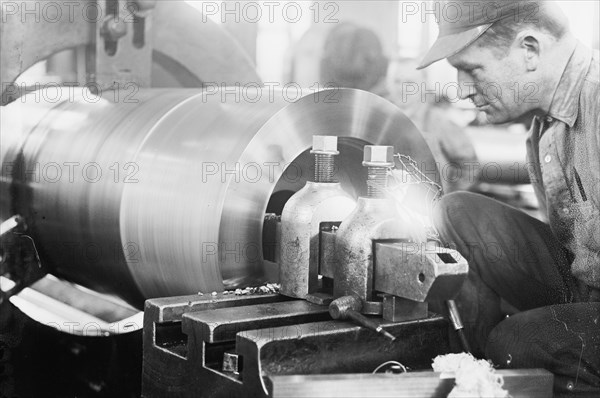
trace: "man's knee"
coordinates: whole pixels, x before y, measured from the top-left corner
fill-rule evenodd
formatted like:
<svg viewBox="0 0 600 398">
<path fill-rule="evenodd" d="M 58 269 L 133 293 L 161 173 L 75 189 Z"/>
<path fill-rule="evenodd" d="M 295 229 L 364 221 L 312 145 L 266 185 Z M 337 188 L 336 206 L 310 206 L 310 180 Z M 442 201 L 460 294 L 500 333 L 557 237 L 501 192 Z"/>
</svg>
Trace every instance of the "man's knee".
<svg viewBox="0 0 600 398">
<path fill-rule="evenodd" d="M 467 192 L 454 192 L 443 196 L 434 209 L 434 220 L 435 226 L 439 229 L 450 223 L 455 219 L 460 218 L 462 214 L 468 211 L 466 204 L 468 201 L 471 194 Z"/>
<path fill-rule="evenodd" d="M 486 348 L 486 357 L 491 360 L 493 364 L 504 368 L 526 368 L 539 366 L 541 358 L 544 354 L 539 342 L 541 330 L 544 327 L 534 319 L 519 314 L 508 318 L 499 323 L 492 331 L 488 337 Z"/>
<path fill-rule="evenodd" d="M 554 387 L 555 394 L 567 394 L 579 393 L 585 396 L 597 396 L 600 389 L 600 331 L 593 315 L 600 311 L 600 306 L 596 306 L 592 303 L 577 303 L 542 307 L 520 313 L 499 323 L 489 336 L 486 349 L 486 357 L 496 365 L 505 368 L 543 368 L 555 374 Z"/>
</svg>

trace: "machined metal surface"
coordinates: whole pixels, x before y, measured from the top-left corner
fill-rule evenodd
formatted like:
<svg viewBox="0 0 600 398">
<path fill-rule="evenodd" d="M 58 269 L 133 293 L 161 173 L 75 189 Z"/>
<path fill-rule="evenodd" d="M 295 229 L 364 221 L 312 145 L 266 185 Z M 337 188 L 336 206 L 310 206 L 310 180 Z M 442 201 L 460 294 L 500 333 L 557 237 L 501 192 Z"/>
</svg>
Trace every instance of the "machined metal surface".
<svg viewBox="0 0 600 398">
<path fill-rule="evenodd" d="M 374 273 L 374 286 L 376 290 L 418 302 L 423 302 L 433 300 L 448 300 L 455 297 L 467 276 L 468 270 L 468 263 L 459 253 L 453 250 L 441 247 L 434 242 L 423 244 L 408 242 L 398 243 L 375 243 L 376 266 Z"/>
<path fill-rule="evenodd" d="M 249 386 L 246 396 L 260 396 L 257 392 L 263 391 L 267 394 L 269 387 L 264 378 L 271 375 L 345 373 L 371 372 L 384 361 L 400 359 L 403 364 L 413 370 L 429 370 L 432 357 L 449 352 L 447 333 L 447 322 L 441 317 L 432 315 L 426 319 L 409 322 L 395 323 L 376 320 L 383 329 L 397 337 L 393 342 L 372 330 L 346 322 L 332 321 L 300 324 L 293 328 L 281 327 L 268 330 L 260 329 L 237 335 L 236 345 L 238 352 L 246 358 L 260 358 L 260 361 L 249 361 L 245 363 L 244 385 Z"/>
<path fill-rule="evenodd" d="M 303 188 L 291 197 L 284 207 L 281 218 L 281 232 L 279 266 L 279 273 L 281 285 L 281 293 L 292 297 L 303 298 L 317 290 L 320 253 L 320 227 L 322 222 L 339 222 L 348 216 L 355 206 L 355 200 L 345 191 L 339 183 L 318 183 L 309 181 Z"/>
<path fill-rule="evenodd" d="M 329 305 L 329 313 L 333 319 L 348 319 L 348 311 L 360 311 L 362 306 L 361 298 L 355 295 L 350 295 L 337 298 Z"/>
<path fill-rule="evenodd" d="M 216 291 L 257 282 L 265 278 L 267 263 L 262 260 L 261 236 L 266 206 L 272 193 L 282 190 L 298 191 L 311 175 L 309 151 L 313 135 L 325 134 L 339 136 L 338 177 L 344 190 L 353 196 L 364 194 L 365 171 L 361 165 L 363 146 L 368 143 L 393 144 L 431 170 L 435 168 L 432 154 L 417 129 L 395 106 L 375 95 L 355 90 L 336 90 L 311 94 L 293 102 L 286 101 L 281 93 L 247 89 L 237 95 L 195 90 L 141 90 L 131 102 L 104 97 L 94 103 L 86 99 L 85 94 L 54 104 L 31 104 L 34 94 L 2 108 L 2 190 L 12 194 L 2 198 L 1 213 L 24 216 L 42 259 L 56 273 L 88 287 L 118 294 L 139 305 L 143 298 Z M 259 99 L 245 102 L 247 97 Z"/>
<path fill-rule="evenodd" d="M 17 215 L 15 215 L 6 220 L 2 221 L 0 225 L 0 237 L 9 232 L 10 232 L 18 227 L 20 223 L 21 217 Z"/>
<path fill-rule="evenodd" d="M 314 165 L 315 169 L 314 178 L 314 182 L 321 183 L 332 183 L 336 182 L 335 175 L 336 171 L 335 166 L 335 157 L 340 153 L 337 149 L 337 136 L 324 136 L 320 135 L 318 136 L 313 136 L 313 146 L 310 153 L 314 155 L 315 159 Z"/>
<path fill-rule="evenodd" d="M 379 323 L 374 320 L 363 315 L 359 312 L 363 307 L 361 298 L 355 295 L 351 296 L 346 296 L 340 297 L 332 301 L 329 305 L 329 313 L 333 319 L 340 319 L 342 320 L 349 319 L 358 324 L 370 330 L 376 331 L 393 342 L 396 338 L 391 334 L 383 329 Z"/>
<path fill-rule="evenodd" d="M 447 323 L 443 318 L 431 315 L 425 319 L 411 322 L 393 323 L 373 318 L 373 323 L 399 338 L 391 342 L 375 332 L 346 322 L 323 320 L 321 311 L 327 311 L 327 306 L 322 308 L 297 300 L 278 302 L 276 295 L 231 297 L 220 295 L 213 297 L 186 296 L 148 300 L 144 320 L 144 363 L 142 375 L 142 396 L 147 398 L 168 396 L 173 397 L 264 397 L 272 395 L 269 376 L 370 372 L 383 362 L 389 360 L 399 360 L 412 370 L 429 369 L 432 357 L 448 352 Z M 206 330 L 211 327 L 215 330 L 225 326 L 238 334 L 227 333 L 216 339 Z M 304 316 L 304 323 L 290 323 L 285 317 L 286 312 L 292 314 L 299 320 Z M 231 366 L 232 355 L 237 359 L 238 375 Z M 230 318 L 231 313 L 244 313 L 243 319 Z M 263 305 L 254 305 L 257 299 L 267 300 Z M 165 317 L 167 310 L 171 315 Z"/>
<path fill-rule="evenodd" d="M 301 300 L 260 304 L 249 306 L 238 306 L 211 311 L 194 312 L 183 315 L 183 326 L 189 329 L 191 323 L 197 322 L 200 334 L 206 343 L 220 343 L 234 340 L 237 332 L 254 329 L 263 329 L 275 326 L 281 326 L 299 324 L 308 322 L 330 320 L 327 307 L 314 304 Z"/>
<path fill-rule="evenodd" d="M 320 242 L 319 267 L 319 274 L 326 278 L 333 279 L 334 277 L 336 262 L 335 250 L 336 234 L 339 224 L 333 225 L 325 223 L 321 225 L 320 238 L 319 237 Z"/>
<path fill-rule="evenodd" d="M 394 166 L 394 162 L 393 158 L 394 148 L 393 146 L 376 145 L 368 145 L 364 147 L 363 166 L 377 167 L 381 167 L 385 168 Z"/>
<path fill-rule="evenodd" d="M 340 297 L 355 294 L 367 303 L 375 301 L 373 284 L 374 280 L 373 268 L 374 264 L 374 241 L 381 240 L 394 240 L 407 239 L 406 226 L 398 219 L 393 200 L 384 198 L 374 198 L 360 197 L 354 210 L 341 224 L 336 234 L 336 258 L 334 284 L 334 297 Z M 366 304 L 362 310 L 366 314 L 370 307 Z"/>
<path fill-rule="evenodd" d="M 428 314 L 428 302 L 418 302 L 411 300 L 388 294 L 383 294 L 383 318 L 390 321 L 397 322 L 420 319 L 426 318 Z"/>
</svg>

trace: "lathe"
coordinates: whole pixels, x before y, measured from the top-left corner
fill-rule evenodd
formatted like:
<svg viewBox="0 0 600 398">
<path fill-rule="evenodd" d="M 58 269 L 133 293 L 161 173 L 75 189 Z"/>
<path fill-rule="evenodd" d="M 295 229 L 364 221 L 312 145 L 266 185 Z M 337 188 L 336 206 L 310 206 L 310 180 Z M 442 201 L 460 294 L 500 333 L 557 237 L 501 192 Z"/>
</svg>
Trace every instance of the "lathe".
<svg viewBox="0 0 600 398">
<path fill-rule="evenodd" d="M 183 3 L 133 1 L 134 23 L 123 25 L 118 16 L 122 1 L 97 2 L 104 16 L 91 25 L 84 17 L 60 24 L 22 24 L 10 14 L 2 27 L 2 81 L 11 82 L 36 61 L 66 49 L 81 48 L 87 54 L 86 87 L 70 87 L 57 101 L 51 101 L 53 86 L 17 98 L 14 84 L 3 89 L 1 164 L 2 168 L 2 297 L 28 314 L 33 302 L 41 306 L 58 300 L 75 309 L 61 318 L 46 318 L 46 324 L 69 334 L 105 336 L 144 332 L 141 394 L 145 397 L 183 396 L 283 396 L 290 375 L 334 375 L 370 373 L 386 361 L 397 361 L 409 372 L 429 369 L 433 357 L 450 352 L 447 319 L 428 310 L 428 302 L 453 299 L 468 271 L 467 261 L 428 236 L 427 212 L 435 198 L 439 177 L 433 157 L 417 128 L 394 105 L 370 93 L 345 88 L 313 92 L 291 102 L 278 90 L 265 89 L 236 43 L 213 23 L 197 24 L 198 12 Z M 43 45 L 24 41 L 20 34 L 30 29 L 36 37 L 47 37 Z M 135 83 L 134 96 L 114 95 L 129 82 Z M 224 87 L 207 89 L 207 82 L 222 82 Z M 87 313 L 77 320 L 69 315 Z"/>
</svg>

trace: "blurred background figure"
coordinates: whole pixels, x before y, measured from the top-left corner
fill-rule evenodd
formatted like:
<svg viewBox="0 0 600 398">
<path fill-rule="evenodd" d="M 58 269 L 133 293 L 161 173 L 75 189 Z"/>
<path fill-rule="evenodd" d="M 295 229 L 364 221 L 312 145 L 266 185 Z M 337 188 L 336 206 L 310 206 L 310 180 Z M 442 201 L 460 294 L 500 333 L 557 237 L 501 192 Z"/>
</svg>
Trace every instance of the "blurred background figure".
<svg viewBox="0 0 600 398">
<path fill-rule="evenodd" d="M 435 90 L 427 85 L 427 79 L 424 71 L 415 69 L 418 65 L 418 59 L 409 57 L 396 57 L 390 62 L 387 74 L 387 93 L 385 97 L 396 105 L 407 115 L 423 134 L 435 157 L 441 174 L 443 188 L 446 193 L 458 190 L 467 190 L 477 182 L 480 168 L 474 146 L 470 138 L 457 123 L 453 120 L 451 103 L 442 94 L 441 90 Z"/>
<path fill-rule="evenodd" d="M 452 108 L 450 102 L 442 96 L 440 90 L 433 96 L 430 91 L 426 96 L 426 73 L 416 69 L 418 63 L 416 58 L 399 57 L 390 62 L 386 56 L 381 42 L 377 34 L 369 28 L 350 22 L 344 22 L 337 25 L 328 32 L 323 43 L 319 71 L 319 81 L 324 86 L 353 88 L 371 92 L 389 100 L 398 106 L 415 124 L 423 134 L 437 161 L 441 175 L 444 192 L 469 189 L 476 183 L 479 170 L 475 150 L 470 139 L 451 118 Z"/>
<path fill-rule="evenodd" d="M 360 26 L 350 22 L 345 22 L 337 25 L 329 31 L 324 43 L 322 57 L 320 63 L 320 80 L 322 84 L 338 87 L 353 88 L 371 92 L 384 97 L 388 96 L 385 79 L 389 59 L 385 56 L 381 42 L 375 32 L 368 28 Z"/>
</svg>

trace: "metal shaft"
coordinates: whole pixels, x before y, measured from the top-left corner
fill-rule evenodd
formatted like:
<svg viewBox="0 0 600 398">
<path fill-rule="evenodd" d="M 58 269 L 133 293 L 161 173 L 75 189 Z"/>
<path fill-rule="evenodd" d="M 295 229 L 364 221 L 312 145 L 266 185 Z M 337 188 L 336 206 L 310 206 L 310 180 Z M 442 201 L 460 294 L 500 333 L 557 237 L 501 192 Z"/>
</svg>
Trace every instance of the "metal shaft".
<svg viewBox="0 0 600 398">
<path fill-rule="evenodd" d="M 376 332 L 384 336 L 392 341 L 396 339 L 392 334 L 383 329 L 383 327 L 371 319 L 365 316 L 354 310 L 348 310 L 346 313 L 348 318 L 352 320 L 358 324 Z"/>
<path fill-rule="evenodd" d="M 329 306 L 329 310 L 330 314 L 333 319 L 350 319 L 362 326 L 381 334 L 392 341 L 394 341 L 395 337 L 385 330 L 384 331 L 383 327 L 373 320 L 363 315 L 359 312 L 362 307 L 362 300 L 356 295 L 352 295 L 348 296 L 342 296 L 333 301 Z"/>
<path fill-rule="evenodd" d="M 331 183 L 335 182 L 334 178 L 335 166 L 335 155 L 331 154 L 325 154 L 315 153 L 315 182 L 320 183 Z"/>
<path fill-rule="evenodd" d="M 7 233 L 15 229 L 21 225 L 22 224 L 22 220 L 21 216 L 17 215 L 16 215 L 4 221 L 0 224 L 0 236 L 2 236 Z"/>
<path fill-rule="evenodd" d="M 190 294 L 248 285 L 270 278 L 274 263 L 263 260 L 262 236 L 265 211 L 280 192 L 299 190 L 305 185 L 307 174 L 314 160 L 305 155 L 313 132 L 347 132 L 340 146 L 340 163 L 345 167 L 333 170 L 347 192 L 359 192 L 364 183 L 360 160 L 363 143 L 389 143 L 411 149 L 407 154 L 435 171 L 435 161 L 421 134 L 394 105 L 372 94 L 357 90 L 339 89 L 336 107 L 323 106 L 311 94 L 291 104 L 279 96 L 269 96 L 257 91 L 258 101 L 224 101 L 221 93 L 207 96 L 201 90 L 139 90 L 134 101 L 119 101 L 111 96 L 103 96 L 99 103 L 87 101 L 83 91 L 71 101 L 64 98 L 59 102 L 40 102 L 35 92 L 1 108 L 2 137 L 0 190 L 12 195 L 0 195 L 0 218 L 6 220 L 17 213 L 23 217 L 43 261 L 53 273 L 92 289 L 119 295 L 140 308 L 146 298 Z M 337 152 L 337 145 L 324 138 L 316 150 Z"/>
<path fill-rule="evenodd" d="M 452 324 L 459 337 L 462 346 L 464 351 L 468 353 L 471 353 L 470 345 L 464 333 L 464 328 L 458 309 L 454 300 L 450 300 L 446 301 L 449 312 L 449 316 Z"/>
<path fill-rule="evenodd" d="M 383 196 L 384 188 L 388 187 L 387 186 L 387 170 L 385 167 L 381 167 L 369 166 L 367 173 L 367 196 L 370 198 L 378 198 Z"/>
</svg>

